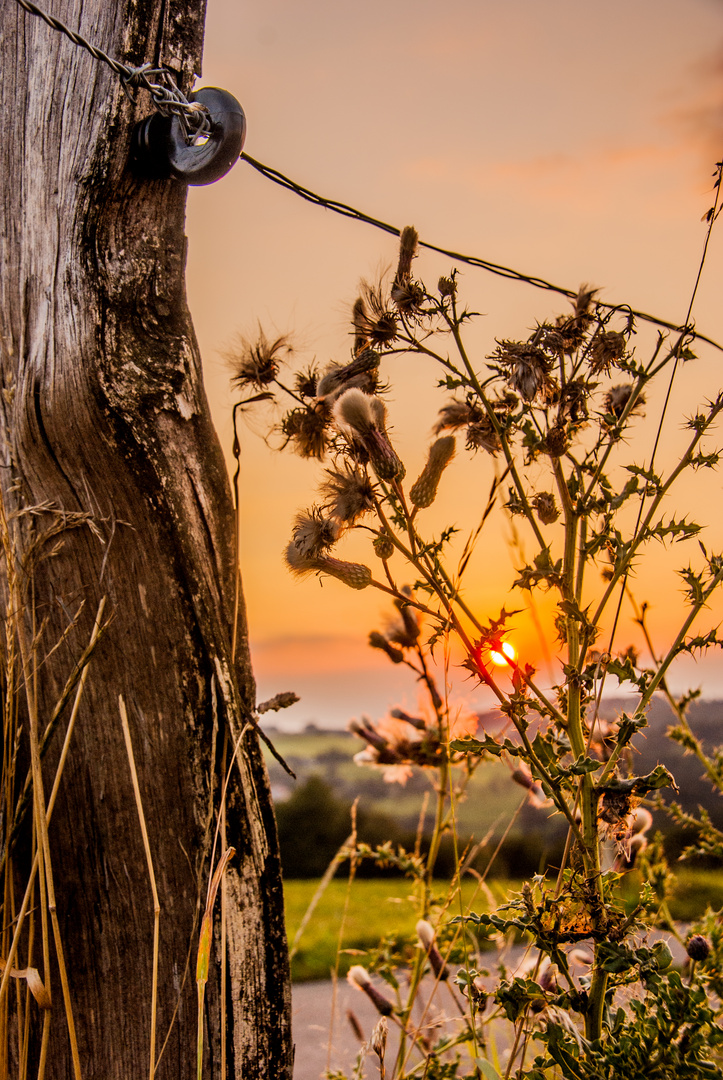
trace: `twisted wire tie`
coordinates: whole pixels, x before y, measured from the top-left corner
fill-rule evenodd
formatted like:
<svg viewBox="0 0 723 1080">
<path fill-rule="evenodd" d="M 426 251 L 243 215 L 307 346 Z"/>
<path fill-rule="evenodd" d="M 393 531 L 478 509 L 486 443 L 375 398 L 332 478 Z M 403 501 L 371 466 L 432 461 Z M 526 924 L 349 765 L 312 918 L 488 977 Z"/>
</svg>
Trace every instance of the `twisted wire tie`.
<svg viewBox="0 0 723 1080">
<path fill-rule="evenodd" d="M 165 116 L 176 115 L 180 119 L 187 142 L 194 143 L 211 133 L 210 116 L 205 106 L 197 102 L 189 102 L 175 82 L 169 68 L 152 68 L 148 63 L 138 66 L 127 65 L 113 58 L 95 46 L 55 17 L 47 13 L 30 0 L 16 0 L 19 6 L 27 12 L 40 18 L 53 29 L 64 34 L 76 45 L 85 49 L 96 59 L 108 65 L 119 78 L 126 94 L 132 103 L 136 103 L 131 90 L 144 88 L 151 96 L 158 112 Z M 163 82 L 152 82 L 151 77 L 160 78 Z"/>
</svg>

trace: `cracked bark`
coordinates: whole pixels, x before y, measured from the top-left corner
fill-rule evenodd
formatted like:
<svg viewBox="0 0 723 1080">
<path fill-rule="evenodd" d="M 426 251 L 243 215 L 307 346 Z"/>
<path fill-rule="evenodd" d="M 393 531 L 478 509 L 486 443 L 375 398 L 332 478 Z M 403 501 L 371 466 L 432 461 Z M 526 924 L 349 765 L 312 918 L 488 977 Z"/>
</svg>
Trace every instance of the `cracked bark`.
<svg viewBox="0 0 723 1080">
<path fill-rule="evenodd" d="M 184 294 L 184 187 L 174 181 L 140 182 L 126 168 L 132 126 L 153 107 L 145 93 L 134 108 L 108 68 L 8 0 L 0 13 L 0 54 L 3 127 L 0 239 L 0 484 L 8 513 L 40 507 L 17 534 L 18 544 L 32 544 L 63 520 L 62 546 L 34 567 L 33 605 L 38 623 L 46 620 L 39 650 L 45 656 L 85 600 L 80 621 L 41 669 L 39 695 L 43 723 L 87 640 L 100 596 L 106 595 L 114 618 L 96 651 L 49 835 L 84 1076 L 123 1080 L 148 1070 L 153 916 L 150 888 L 118 712 L 118 696 L 123 693 L 128 711 L 161 906 L 158 1044 L 171 1032 L 155 1075 L 161 1080 L 195 1076 L 195 955 L 198 913 L 209 872 L 209 819 L 218 806 L 224 730 L 235 741 L 253 705 L 254 689 L 241 604 L 238 657 L 231 657 L 234 580 L 233 514 L 227 474 L 202 387 L 199 356 Z M 228 1075 L 237 1077 L 291 1077 L 289 993 L 279 864 L 268 782 L 255 734 L 245 735 L 228 797 L 228 842 L 238 850 L 228 875 Z M 203 0 L 56 0 L 51 12 L 121 61 L 171 66 L 186 92 L 200 67 L 204 12 Z M 220 950 L 217 930 L 207 994 L 205 1077 L 220 1077 Z M 53 1013 L 48 1077 L 73 1075 L 57 972 L 52 971 Z M 52 779 L 67 718 L 65 713 L 42 767 Z M 11 1024 L 9 1071 L 16 1069 L 16 1040 Z M 88 514 L 92 522 L 69 528 L 74 513 Z M 15 854 L 19 882 L 24 856 L 21 842 Z"/>
</svg>

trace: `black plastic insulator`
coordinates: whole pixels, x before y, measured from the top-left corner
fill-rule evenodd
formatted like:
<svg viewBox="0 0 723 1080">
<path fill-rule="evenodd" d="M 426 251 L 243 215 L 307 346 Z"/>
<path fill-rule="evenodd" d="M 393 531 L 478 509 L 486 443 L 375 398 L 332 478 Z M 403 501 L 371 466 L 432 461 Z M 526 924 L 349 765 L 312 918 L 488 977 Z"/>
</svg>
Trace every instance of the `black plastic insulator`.
<svg viewBox="0 0 723 1080">
<path fill-rule="evenodd" d="M 136 174 L 148 179 L 163 179 L 174 178 L 189 185 L 201 186 L 213 183 L 224 176 L 239 158 L 246 136 L 246 119 L 241 105 L 228 91 L 214 87 L 205 87 L 190 95 L 189 100 L 203 104 L 209 112 L 211 125 L 210 135 L 197 144 L 188 145 L 180 118 L 174 115 L 166 117 L 157 112 L 137 124 L 133 132 L 131 147 L 131 163 Z"/>
</svg>

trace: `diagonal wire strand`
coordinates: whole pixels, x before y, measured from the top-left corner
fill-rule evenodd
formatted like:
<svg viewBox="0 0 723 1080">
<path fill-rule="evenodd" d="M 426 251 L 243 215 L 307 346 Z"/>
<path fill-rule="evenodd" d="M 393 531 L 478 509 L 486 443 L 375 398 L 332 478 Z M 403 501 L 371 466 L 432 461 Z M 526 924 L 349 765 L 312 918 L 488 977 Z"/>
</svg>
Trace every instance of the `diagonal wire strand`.
<svg viewBox="0 0 723 1080">
<path fill-rule="evenodd" d="M 390 234 L 399 236 L 402 232 L 399 228 L 365 213 L 347 204 L 320 195 L 302 186 L 280 172 L 260 162 L 243 151 L 241 158 L 267 179 L 310 202 L 340 215 L 360 221 Z M 536 288 L 553 292 L 573 300 L 577 297 L 578 291 L 559 286 L 546 280 L 482 258 L 453 251 L 419 239 L 419 246 L 443 255 L 455 261 L 467 264 L 504 278 L 524 283 Z M 599 306 L 611 311 L 619 310 L 638 319 L 668 330 L 681 332 L 687 329 L 692 336 L 723 352 L 723 345 L 690 327 L 685 327 L 630 307 L 597 300 Z"/>
</svg>

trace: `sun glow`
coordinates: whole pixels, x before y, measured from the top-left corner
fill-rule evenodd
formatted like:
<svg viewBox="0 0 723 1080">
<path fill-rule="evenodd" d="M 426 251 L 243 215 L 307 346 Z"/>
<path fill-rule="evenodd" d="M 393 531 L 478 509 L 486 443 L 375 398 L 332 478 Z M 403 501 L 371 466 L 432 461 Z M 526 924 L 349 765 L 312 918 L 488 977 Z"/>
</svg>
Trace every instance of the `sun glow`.
<svg viewBox="0 0 723 1080">
<path fill-rule="evenodd" d="M 503 641 L 500 646 L 500 650 L 491 650 L 490 656 L 493 663 L 498 666 L 509 666 L 510 661 L 515 661 L 517 654 L 515 648 L 507 641 Z"/>
</svg>

